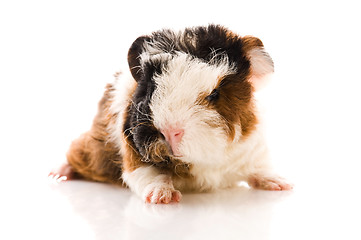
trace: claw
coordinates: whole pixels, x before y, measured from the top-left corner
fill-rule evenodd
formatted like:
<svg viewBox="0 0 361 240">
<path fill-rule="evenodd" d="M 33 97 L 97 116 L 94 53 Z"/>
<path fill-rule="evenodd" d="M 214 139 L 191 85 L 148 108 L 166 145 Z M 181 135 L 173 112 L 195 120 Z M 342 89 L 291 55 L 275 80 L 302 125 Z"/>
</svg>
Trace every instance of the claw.
<svg viewBox="0 0 361 240">
<path fill-rule="evenodd" d="M 56 183 L 58 183 L 69 180 L 70 178 L 71 180 L 74 175 L 74 173 L 72 167 L 68 164 L 63 164 L 62 166 L 55 170 L 51 171 L 48 175 L 48 179 L 53 182 Z"/>
<path fill-rule="evenodd" d="M 159 188 L 153 190 L 146 195 L 145 200 L 146 203 L 163 204 L 168 204 L 172 202 L 179 202 L 181 199 L 181 194 L 179 191 L 175 190 L 172 188 Z"/>
</svg>

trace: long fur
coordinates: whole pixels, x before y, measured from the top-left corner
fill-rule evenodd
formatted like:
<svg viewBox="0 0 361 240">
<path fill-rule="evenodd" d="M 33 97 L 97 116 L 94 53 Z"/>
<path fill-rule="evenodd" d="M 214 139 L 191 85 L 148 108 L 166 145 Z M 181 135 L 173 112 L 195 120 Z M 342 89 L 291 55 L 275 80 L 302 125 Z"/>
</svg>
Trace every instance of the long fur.
<svg viewBox="0 0 361 240">
<path fill-rule="evenodd" d="M 240 181 L 246 181 L 253 187 L 271 190 L 291 189 L 291 185 L 272 173 L 266 146 L 262 134 L 261 123 L 253 93 L 257 90 L 264 76 L 273 72 L 273 62 L 259 39 L 251 36 L 241 37 L 225 28 L 217 25 L 210 25 L 206 27 L 188 28 L 179 32 L 164 30 L 155 32 L 151 35 L 139 37 L 130 48 L 128 56 L 129 72 L 116 74 L 116 82 L 107 86 L 105 93 L 99 104 L 99 112 L 95 118 L 91 130 L 73 142 L 67 156 L 68 162 L 74 173 L 86 179 L 122 185 L 124 183 L 147 202 L 158 203 L 166 203 L 180 200 L 181 195 L 179 191 L 207 191 L 236 185 Z M 170 141 L 162 133 L 179 129 L 183 135 L 176 141 Z M 180 153 L 174 154 L 175 148 Z"/>
</svg>

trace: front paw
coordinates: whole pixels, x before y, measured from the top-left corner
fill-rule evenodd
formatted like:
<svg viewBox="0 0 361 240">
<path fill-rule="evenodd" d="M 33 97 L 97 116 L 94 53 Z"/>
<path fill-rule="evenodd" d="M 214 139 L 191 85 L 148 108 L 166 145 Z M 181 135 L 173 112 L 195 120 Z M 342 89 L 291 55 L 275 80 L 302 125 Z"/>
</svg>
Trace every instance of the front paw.
<svg viewBox="0 0 361 240">
<path fill-rule="evenodd" d="M 256 174 L 254 174 L 248 177 L 248 184 L 252 187 L 257 189 L 270 190 L 276 191 L 285 190 L 289 190 L 293 189 L 293 184 L 289 183 L 285 179 L 278 176 L 270 175 Z"/>
<path fill-rule="evenodd" d="M 140 167 L 135 170 L 131 172 L 124 172 L 122 178 L 130 188 L 147 203 L 153 203 L 157 204 L 160 203 L 167 204 L 171 202 L 179 202 L 182 196 L 180 192 L 174 188 L 173 183 L 171 176 L 164 174 L 160 174 L 156 168 L 150 167 Z"/>
<path fill-rule="evenodd" d="M 150 184 L 144 189 L 143 194 L 143 198 L 146 203 L 163 204 L 167 204 L 173 202 L 178 202 L 180 201 L 182 196 L 180 192 L 180 191 L 174 189 L 173 185 L 171 181 L 166 181 L 162 180 L 164 181 L 156 181 Z"/>
<path fill-rule="evenodd" d="M 144 198 L 146 203 L 163 204 L 167 204 L 173 202 L 178 202 L 180 201 L 182 196 L 180 192 L 180 191 L 172 189 L 166 188 L 158 188 L 158 187 L 146 193 Z"/>
</svg>

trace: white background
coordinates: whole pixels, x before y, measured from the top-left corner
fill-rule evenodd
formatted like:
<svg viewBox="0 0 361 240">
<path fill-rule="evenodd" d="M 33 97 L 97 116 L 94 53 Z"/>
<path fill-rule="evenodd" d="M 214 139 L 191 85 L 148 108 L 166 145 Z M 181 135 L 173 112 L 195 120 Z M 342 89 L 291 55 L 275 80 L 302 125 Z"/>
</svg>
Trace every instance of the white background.
<svg viewBox="0 0 361 240">
<path fill-rule="evenodd" d="M 183 1 L 15 1 L 0 1 L 0 110 L 1 206 L 1 233 L 8 239 L 19 239 L 32 236 L 37 237 L 79 239 L 158 239 L 162 237 L 181 239 L 219 239 L 224 236 L 228 239 L 325 239 L 332 236 L 347 239 L 360 239 L 360 170 L 361 166 L 360 61 L 361 52 L 360 7 L 357 1 Z M 261 38 L 275 63 L 275 74 L 268 87 L 259 93 L 264 102 L 270 148 L 277 170 L 296 184 L 294 191 L 287 193 L 276 193 L 253 191 L 246 189 L 224 191 L 218 194 L 190 195 L 184 197 L 184 202 L 177 206 L 147 207 L 128 191 L 101 184 L 77 182 L 48 186 L 46 177 L 49 169 L 64 161 L 68 146 L 79 134 L 89 129 L 105 84 L 112 81 L 115 72 L 126 68 L 126 53 L 135 37 L 166 27 L 176 29 L 209 23 L 221 24 L 242 35 L 253 35 Z M 193 227 L 188 226 L 190 219 Z"/>
</svg>

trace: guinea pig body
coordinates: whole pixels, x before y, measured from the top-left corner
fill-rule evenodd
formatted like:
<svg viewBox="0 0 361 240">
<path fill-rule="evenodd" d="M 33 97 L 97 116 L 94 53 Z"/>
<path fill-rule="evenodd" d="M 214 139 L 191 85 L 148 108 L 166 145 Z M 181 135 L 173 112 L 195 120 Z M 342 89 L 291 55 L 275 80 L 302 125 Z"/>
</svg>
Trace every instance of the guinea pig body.
<svg viewBox="0 0 361 240">
<path fill-rule="evenodd" d="M 287 190 L 293 188 L 285 180 L 273 174 L 270 166 L 266 147 L 261 130 L 254 93 L 262 83 L 265 76 L 273 72 L 273 63 L 259 39 L 249 36 L 241 37 L 225 28 L 217 25 L 210 25 L 206 27 L 189 28 L 178 32 L 167 30 L 158 31 L 148 36 L 139 37 L 132 45 L 128 54 L 129 72 L 118 74 L 114 83 L 108 85 L 103 98 L 99 104 L 99 111 L 94 121 L 92 129 L 73 142 L 67 156 L 68 164 L 63 166 L 67 171 L 66 177 L 70 178 L 76 176 L 92 180 L 121 184 L 125 183 L 133 191 L 149 203 L 161 203 L 178 202 L 181 198 L 181 191 L 208 191 L 233 186 L 242 181 L 247 181 L 252 187 L 270 190 Z M 65 170 L 51 173 L 64 175 Z"/>
</svg>

